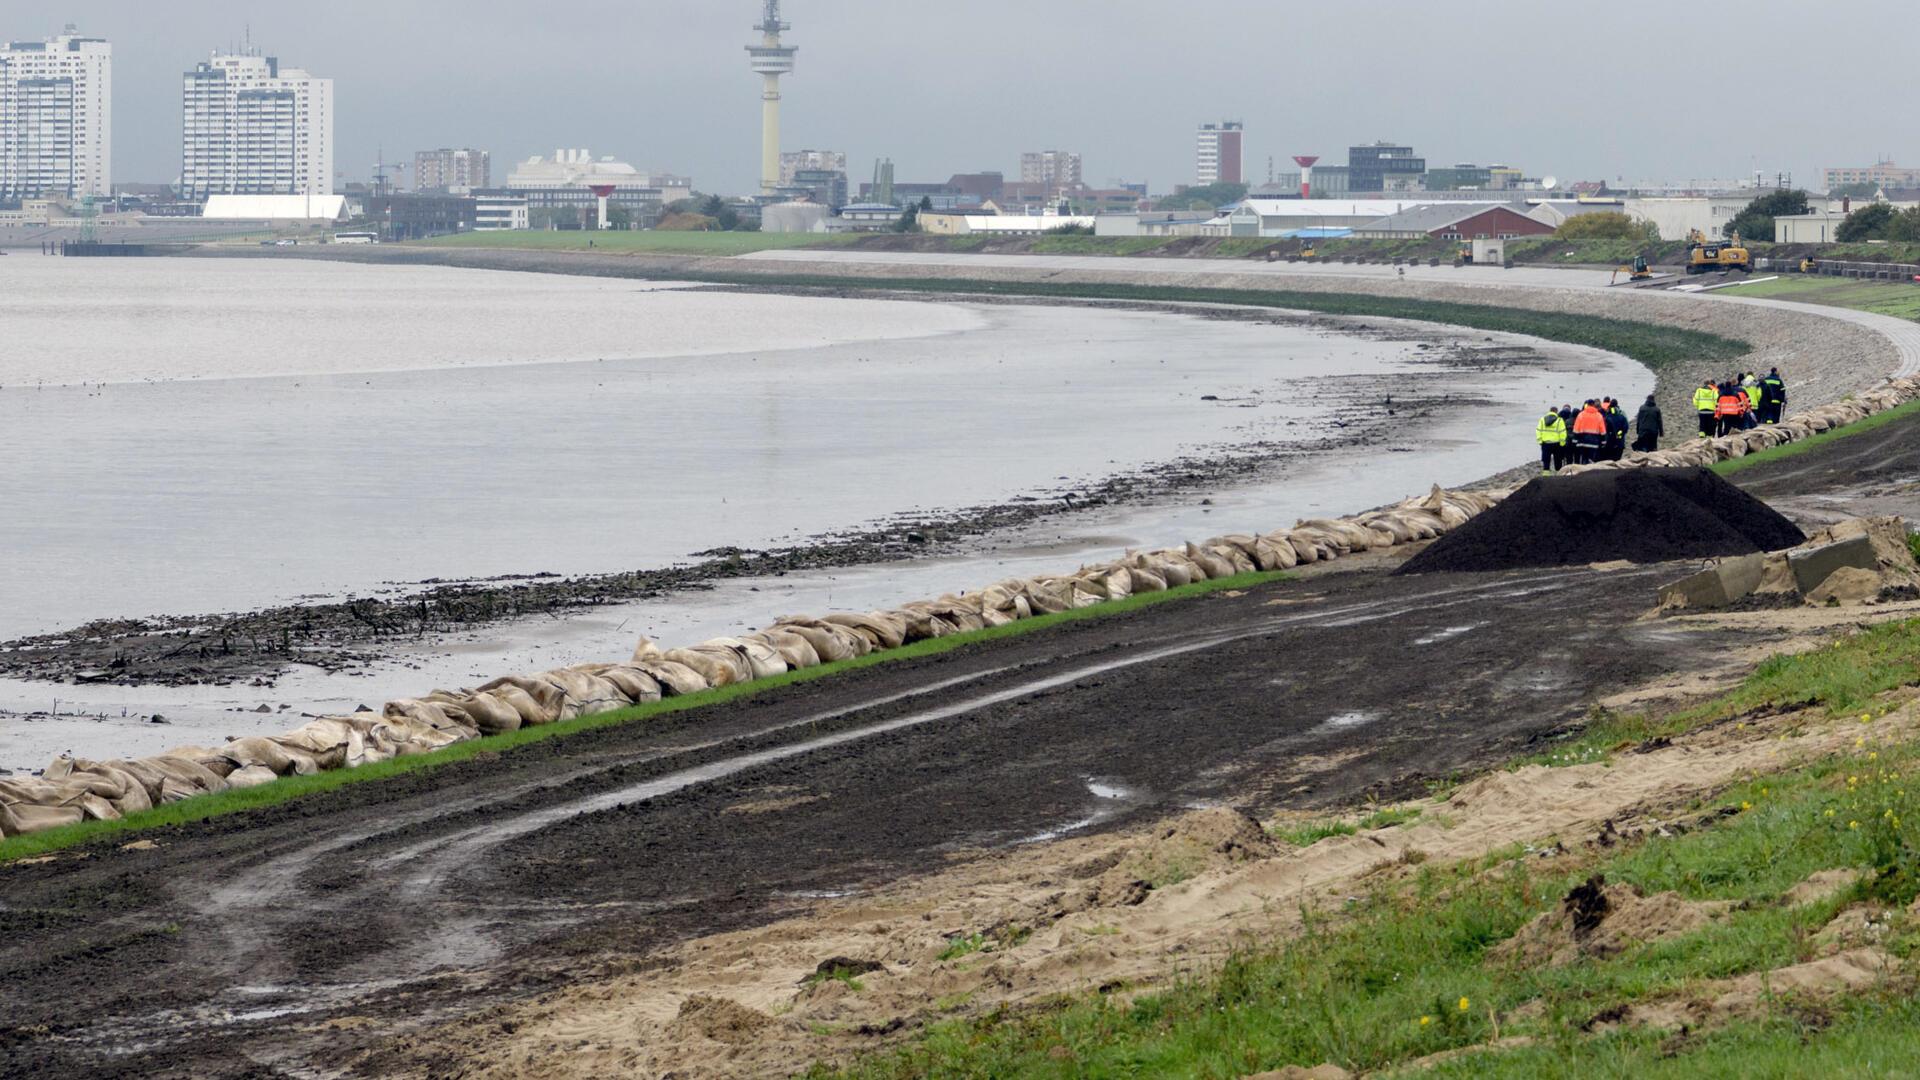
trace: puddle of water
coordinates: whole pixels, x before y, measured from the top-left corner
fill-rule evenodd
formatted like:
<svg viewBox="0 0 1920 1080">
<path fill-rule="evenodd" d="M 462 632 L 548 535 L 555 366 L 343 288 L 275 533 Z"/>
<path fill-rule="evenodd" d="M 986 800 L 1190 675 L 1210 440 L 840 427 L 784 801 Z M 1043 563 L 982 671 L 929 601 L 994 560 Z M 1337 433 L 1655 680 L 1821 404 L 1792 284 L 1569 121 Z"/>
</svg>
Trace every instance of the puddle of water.
<svg viewBox="0 0 1920 1080">
<path fill-rule="evenodd" d="M 1381 713 L 1363 710 L 1338 714 L 1321 723 L 1315 730 L 1321 732 L 1353 729 L 1376 722 L 1383 718 Z"/>
<path fill-rule="evenodd" d="M 1102 799 L 1126 799 L 1132 796 L 1131 790 L 1115 784 L 1089 780 L 1087 784 L 1088 791 L 1096 797 Z"/>
<path fill-rule="evenodd" d="M 1480 628 L 1486 624 L 1474 624 L 1466 626 L 1449 627 L 1429 635 L 1414 640 L 1415 646 L 1423 646 L 1435 644 L 1456 638 Z"/>
<path fill-rule="evenodd" d="M 1103 819 L 1103 815 L 1093 815 L 1013 841 L 1016 846 L 1022 846 L 1053 841 L 1096 824 Z"/>
</svg>

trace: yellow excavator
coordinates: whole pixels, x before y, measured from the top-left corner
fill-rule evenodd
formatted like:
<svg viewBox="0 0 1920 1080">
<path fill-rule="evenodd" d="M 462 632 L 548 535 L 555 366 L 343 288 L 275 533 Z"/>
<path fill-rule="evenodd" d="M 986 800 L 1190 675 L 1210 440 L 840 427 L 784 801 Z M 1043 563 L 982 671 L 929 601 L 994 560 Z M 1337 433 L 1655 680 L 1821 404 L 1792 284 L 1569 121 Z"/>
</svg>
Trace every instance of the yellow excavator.
<svg viewBox="0 0 1920 1080">
<path fill-rule="evenodd" d="M 1646 256 L 1636 256 L 1631 264 L 1618 267 L 1610 284 L 1617 284 L 1620 274 L 1627 274 L 1629 282 L 1645 281 L 1650 279 L 1655 275 Z"/>
<path fill-rule="evenodd" d="M 1688 273 L 1693 275 L 1736 270 L 1750 273 L 1753 267 L 1751 254 L 1736 231 L 1730 242 L 1710 241 L 1699 229 L 1690 231 Z"/>
</svg>

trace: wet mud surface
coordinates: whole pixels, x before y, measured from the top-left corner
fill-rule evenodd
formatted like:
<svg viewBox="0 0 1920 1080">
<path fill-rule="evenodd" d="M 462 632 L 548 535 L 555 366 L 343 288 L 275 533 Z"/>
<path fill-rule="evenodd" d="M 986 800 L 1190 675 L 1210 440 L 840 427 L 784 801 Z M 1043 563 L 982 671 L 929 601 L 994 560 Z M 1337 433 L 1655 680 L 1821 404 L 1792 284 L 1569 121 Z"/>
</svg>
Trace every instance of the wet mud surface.
<svg viewBox="0 0 1920 1080">
<path fill-rule="evenodd" d="M 386 1071 L 395 1041 L 414 1025 L 465 1015 L 589 974 L 645 970 L 656 949 L 692 937 L 764 922 L 839 895 L 1013 845 L 1140 823 L 1202 804 L 1311 808 L 1419 793 L 1425 784 L 1507 756 L 1583 716 L 1593 699 L 1678 670 L 1731 643 L 1715 631 L 1683 636 L 1636 620 L 1674 567 L 1394 577 L 1385 559 L 1369 566 L 1106 618 L 925 660 L 890 664 L 721 706 L 587 734 L 263 811 L 152 833 L 153 848 L 100 847 L 0 869 L 0 1075 L 236 1076 Z"/>
<path fill-rule="evenodd" d="M 536 573 L 484 580 L 398 582 L 378 594 L 233 613 L 156 615 L 97 621 L 65 631 L 0 643 L 0 676 L 57 683 L 176 686 L 248 683 L 265 687 L 294 663 L 332 672 L 354 671 L 423 639 L 531 616 L 547 616 L 659 597 L 724 581 L 877 564 L 951 553 L 984 536 L 1096 508 L 1143 503 L 1197 490 L 1220 491 L 1242 483 L 1270 480 L 1291 461 L 1340 451 L 1398 451 L 1409 426 L 1485 403 L 1470 394 L 1443 389 L 1410 397 L 1414 383 L 1399 375 L 1347 375 L 1316 379 L 1313 392 L 1324 406 L 1320 420 L 1290 432 L 1286 439 L 1215 446 L 1139 470 L 1022 494 L 1002 503 L 894 517 L 773 549 L 724 548 L 694 553 L 687 564 L 598 575 L 570 576 Z M 1414 367 L 1469 377 L 1543 365 L 1540 351 L 1457 331 L 1231 308 L 967 296 L 954 298 L 970 304 L 1097 306 L 1237 321 L 1308 326 L 1334 333 L 1410 343 Z M 799 289 L 806 295 L 901 300 L 896 293 L 847 289 Z M 1268 403 L 1256 398 L 1214 399 L 1217 408 L 1258 409 Z"/>
</svg>

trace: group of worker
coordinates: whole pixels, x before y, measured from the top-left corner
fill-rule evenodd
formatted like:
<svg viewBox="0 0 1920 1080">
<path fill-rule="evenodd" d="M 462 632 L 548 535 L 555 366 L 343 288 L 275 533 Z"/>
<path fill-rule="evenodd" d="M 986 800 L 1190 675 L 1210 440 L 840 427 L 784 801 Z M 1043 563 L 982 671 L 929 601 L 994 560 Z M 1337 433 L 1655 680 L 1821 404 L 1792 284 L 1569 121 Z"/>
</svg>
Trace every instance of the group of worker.
<svg viewBox="0 0 1920 1080">
<path fill-rule="evenodd" d="M 1724 436 L 1736 431 L 1780 422 L 1787 400 L 1786 383 L 1776 366 L 1764 378 L 1748 372 L 1718 383 L 1707 381 L 1694 391 L 1693 401 L 1698 417 L 1700 437 Z"/>
<path fill-rule="evenodd" d="M 1663 416 L 1654 396 L 1650 394 L 1630 423 L 1618 400 L 1608 397 L 1587 400 L 1579 410 L 1568 404 L 1547 411 L 1535 425 L 1543 476 L 1555 473 L 1569 465 L 1622 460 L 1627 449 L 1630 430 L 1635 436 L 1630 449 L 1642 452 L 1656 451 L 1665 432 Z M 1738 430 L 1780 422 L 1787 398 L 1785 382 L 1776 366 L 1764 378 L 1748 372 L 1723 382 L 1705 382 L 1693 395 L 1702 437 L 1724 436 Z"/>
<path fill-rule="evenodd" d="M 1537 424 L 1536 433 L 1541 453 L 1542 475 L 1550 475 L 1569 465 L 1622 460 L 1628 447 L 1629 431 L 1635 435 L 1631 448 L 1639 452 L 1658 449 L 1658 440 L 1665 435 L 1663 415 L 1653 396 L 1649 395 L 1631 422 L 1617 399 L 1606 397 L 1587 400 L 1581 408 L 1565 405 L 1547 411 Z"/>
</svg>

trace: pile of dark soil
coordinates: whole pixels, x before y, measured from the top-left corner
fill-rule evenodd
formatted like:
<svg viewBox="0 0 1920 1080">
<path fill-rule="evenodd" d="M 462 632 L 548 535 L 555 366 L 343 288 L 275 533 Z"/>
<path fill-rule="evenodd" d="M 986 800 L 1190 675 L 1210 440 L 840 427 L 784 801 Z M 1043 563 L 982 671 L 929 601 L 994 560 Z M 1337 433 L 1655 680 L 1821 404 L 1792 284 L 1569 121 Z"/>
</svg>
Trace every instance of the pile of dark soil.
<svg viewBox="0 0 1920 1080">
<path fill-rule="evenodd" d="M 1404 565 L 1398 573 L 1493 571 L 1617 561 L 1648 563 L 1748 554 L 1789 548 L 1805 542 L 1806 536 L 1786 518 L 1706 468 L 1610 470 L 1537 479 L 1494 508 L 1446 535 Z"/>
</svg>

